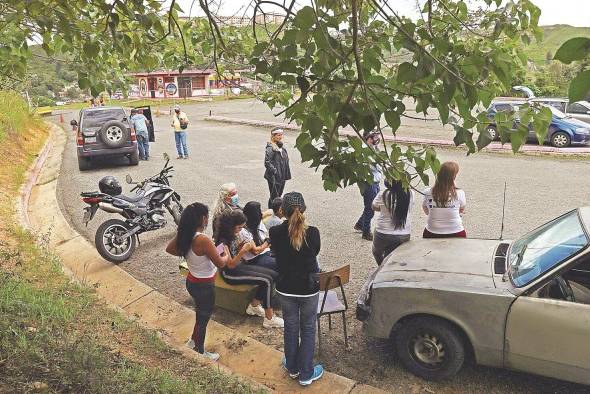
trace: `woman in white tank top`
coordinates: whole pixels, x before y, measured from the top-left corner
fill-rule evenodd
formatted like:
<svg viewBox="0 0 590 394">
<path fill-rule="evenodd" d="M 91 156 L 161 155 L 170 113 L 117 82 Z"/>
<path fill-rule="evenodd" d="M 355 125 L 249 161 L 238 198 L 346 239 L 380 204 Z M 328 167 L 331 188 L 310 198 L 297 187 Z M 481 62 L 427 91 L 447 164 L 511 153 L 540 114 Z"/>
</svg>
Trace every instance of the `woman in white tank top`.
<svg viewBox="0 0 590 394">
<path fill-rule="evenodd" d="M 195 302 L 196 312 L 196 320 L 192 336 L 187 344 L 196 351 L 213 360 L 219 359 L 219 354 L 205 351 L 204 346 L 207 324 L 211 317 L 215 303 L 214 279 L 218 268 L 235 266 L 244 254 L 250 249 L 251 245 L 245 245 L 237 256 L 231 258 L 227 247 L 216 248 L 213 242 L 204 232 L 208 224 L 209 209 L 206 205 L 199 203 L 192 203 L 184 209 L 181 216 L 176 237 L 170 241 L 166 249 L 169 254 L 186 258 L 189 271 L 186 281 L 187 290 Z"/>
</svg>

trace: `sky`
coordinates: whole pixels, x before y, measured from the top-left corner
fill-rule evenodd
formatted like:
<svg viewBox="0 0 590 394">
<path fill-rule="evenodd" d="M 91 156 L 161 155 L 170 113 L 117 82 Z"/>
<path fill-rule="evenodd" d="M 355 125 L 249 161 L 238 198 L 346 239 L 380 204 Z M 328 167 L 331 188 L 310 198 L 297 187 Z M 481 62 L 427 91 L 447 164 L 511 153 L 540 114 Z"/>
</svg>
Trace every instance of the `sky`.
<svg viewBox="0 0 590 394">
<path fill-rule="evenodd" d="M 590 26 L 590 0 L 532 0 L 534 4 L 541 8 L 540 25 L 566 24 L 574 26 L 586 27 Z M 220 15 L 231 15 L 237 13 L 243 14 L 252 0 L 221 0 Z M 391 0 L 390 4 L 401 14 L 411 17 L 417 17 L 416 6 L 416 0 Z M 194 0 L 176 0 L 187 14 L 194 1 L 194 9 L 198 9 L 198 1 Z M 299 0 L 299 3 L 304 5 L 310 2 L 307 0 Z M 473 4 L 477 4 L 478 0 L 467 0 Z M 424 0 L 419 0 L 420 4 L 424 4 Z M 193 15 L 201 13 L 193 11 Z M 220 0 L 215 0 L 218 4 Z"/>
</svg>

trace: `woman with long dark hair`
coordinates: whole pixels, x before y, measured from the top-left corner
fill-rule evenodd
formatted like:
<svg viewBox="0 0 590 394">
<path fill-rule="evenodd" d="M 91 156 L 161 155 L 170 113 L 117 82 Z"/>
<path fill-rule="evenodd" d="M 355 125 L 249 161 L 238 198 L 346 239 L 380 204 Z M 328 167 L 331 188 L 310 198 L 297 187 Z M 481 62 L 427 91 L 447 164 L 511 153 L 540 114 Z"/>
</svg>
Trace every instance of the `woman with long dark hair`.
<svg viewBox="0 0 590 394">
<path fill-rule="evenodd" d="M 243 212 L 247 219 L 245 227 L 240 231 L 239 238 L 244 242 L 248 242 L 253 241 L 255 246 L 243 256 L 246 264 L 254 265 L 268 268 L 277 271 L 277 267 L 275 259 L 270 252 L 270 243 L 268 237 L 268 232 L 262 221 L 263 212 L 262 214 L 261 204 L 255 201 L 250 201 L 243 207 Z"/>
<path fill-rule="evenodd" d="M 284 324 L 283 319 L 275 315 L 272 306 L 272 294 L 277 272 L 265 267 L 243 263 L 240 263 L 234 266 L 228 266 L 223 269 L 221 273 L 222 278 L 228 283 L 232 285 L 248 284 L 257 285 L 258 289 L 254 298 L 247 308 L 246 313 L 250 315 L 263 317 L 263 327 L 268 328 L 282 328 Z M 227 246 L 231 256 L 238 256 L 240 261 L 245 254 L 238 255 L 243 249 L 243 245 L 249 245 L 248 252 L 255 246 L 254 241 L 242 241 L 238 236 L 246 224 L 247 220 L 245 215 L 239 210 L 230 211 L 226 210 L 220 214 L 217 224 L 217 232 L 215 236 L 215 243 L 218 245 L 222 244 Z"/>
<path fill-rule="evenodd" d="M 380 212 L 374 235 L 372 251 L 374 257 L 378 265 L 380 266 L 386 256 L 387 256 L 400 245 L 410 239 L 411 229 L 410 215 L 414 197 L 411 189 L 404 189 L 400 181 L 385 181 L 386 190 L 378 193 L 372 204 L 373 210 Z"/>
<path fill-rule="evenodd" d="M 423 234 L 423 238 L 433 238 L 466 237 L 466 232 L 462 222 L 462 216 L 465 211 L 466 203 L 465 192 L 456 186 L 455 181 L 460 168 L 456 162 L 444 162 L 437 174 L 435 183 L 432 188 L 426 188 L 424 192 L 423 209 L 428 216 L 427 224 Z"/>
<path fill-rule="evenodd" d="M 209 211 L 206 205 L 197 202 L 187 206 L 182 213 L 175 238 L 170 241 L 166 249 L 167 253 L 185 258 L 189 270 L 186 281 L 187 290 L 195 302 L 196 314 L 196 320 L 191 339 L 187 345 L 210 359 L 215 360 L 219 359 L 219 354 L 208 352 L 204 349 L 204 344 L 207 325 L 212 314 L 215 303 L 214 279 L 218 268 L 230 267 L 236 264 L 236 259 L 231 259 L 228 247 L 216 248 L 213 242 L 204 232 L 208 224 Z M 251 245 L 244 247 L 243 255 Z"/>
<path fill-rule="evenodd" d="M 323 376 L 323 365 L 313 365 L 315 346 L 316 324 L 319 293 L 319 284 L 316 277 L 319 270 L 317 259 L 321 244 L 319 230 L 315 227 L 307 225 L 304 214 L 306 207 L 302 194 L 295 192 L 284 194 L 282 208 L 288 220 L 270 229 L 271 248 L 275 254 L 279 271 L 279 276 L 276 289 L 281 297 L 281 304 L 285 321 L 284 336 L 284 353 L 283 366 L 288 372 L 291 378 L 298 378 L 301 385 L 307 386 Z"/>
</svg>

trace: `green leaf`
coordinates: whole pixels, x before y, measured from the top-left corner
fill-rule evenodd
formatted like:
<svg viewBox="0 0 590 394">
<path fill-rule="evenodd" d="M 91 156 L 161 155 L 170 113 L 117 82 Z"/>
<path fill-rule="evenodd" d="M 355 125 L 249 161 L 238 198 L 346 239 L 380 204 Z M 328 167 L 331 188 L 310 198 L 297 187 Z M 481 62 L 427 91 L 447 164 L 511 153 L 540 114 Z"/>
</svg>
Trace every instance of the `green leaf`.
<svg viewBox="0 0 590 394">
<path fill-rule="evenodd" d="M 321 135 L 321 132 L 323 128 L 323 123 L 321 119 L 315 115 L 310 115 L 306 120 L 307 127 L 311 133 L 312 137 L 317 138 Z"/>
<path fill-rule="evenodd" d="M 315 12 L 312 7 L 306 6 L 301 9 L 297 14 L 294 20 L 294 25 L 302 29 L 309 29 L 314 25 L 315 21 Z"/>
<path fill-rule="evenodd" d="M 454 127 L 456 134 L 453 141 L 457 147 L 464 143 L 468 148 L 468 154 L 473 153 L 476 151 L 475 145 L 473 141 L 473 133 L 467 129 L 459 125 L 455 124 Z"/>
<path fill-rule="evenodd" d="M 398 67 L 397 80 L 401 82 L 406 82 L 415 80 L 416 76 L 416 72 L 417 70 L 415 66 L 407 62 L 404 62 Z"/>
<path fill-rule="evenodd" d="M 395 134 L 401 123 L 400 117 L 399 113 L 396 112 L 391 110 L 388 110 L 384 112 L 384 116 L 387 123 L 391 128 L 395 136 Z"/>
<path fill-rule="evenodd" d="M 537 137 L 539 143 L 541 146 L 544 142 L 547 135 L 552 118 L 552 114 L 551 110 L 547 107 L 542 107 L 539 113 L 535 114 L 533 121 L 533 129 Z"/>
<path fill-rule="evenodd" d="M 590 52 L 590 38 L 584 37 L 575 37 L 565 42 L 557 51 L 554 57 L 554 59 L 562 62 L 568 64 L 576 60 L 581 60 L 587 57 Z"/>
<path fill-rule="evenodd" d="M 576 102 L 574 101 L 584 100 L 590 91 L 590 70 L 586 70 L 578 74 L 570 83 L 568 93 L 569 98 L 570 102 Z"/>
</svg>

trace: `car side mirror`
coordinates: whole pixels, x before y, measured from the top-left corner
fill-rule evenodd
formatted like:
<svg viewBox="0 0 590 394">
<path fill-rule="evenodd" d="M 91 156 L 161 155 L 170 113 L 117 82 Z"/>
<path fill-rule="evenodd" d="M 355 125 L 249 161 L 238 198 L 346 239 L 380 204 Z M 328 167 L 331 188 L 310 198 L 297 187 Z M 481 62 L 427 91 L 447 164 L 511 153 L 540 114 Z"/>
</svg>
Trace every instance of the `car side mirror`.
<svg viewBox="0 0 590 394">
<path fill-rule="evenodd" d="M 77 126 L 78 124 L 76 120 L 74 118 L 72 121 L 71 119 L 70 125 L 73 126 Z"/>
<path fill-rule="evenodd" d="M 128 184 L 132 184 L 133 182 L 132 178 L 128 173 L 126 176 L 126 183 Z"/>
</svg>

